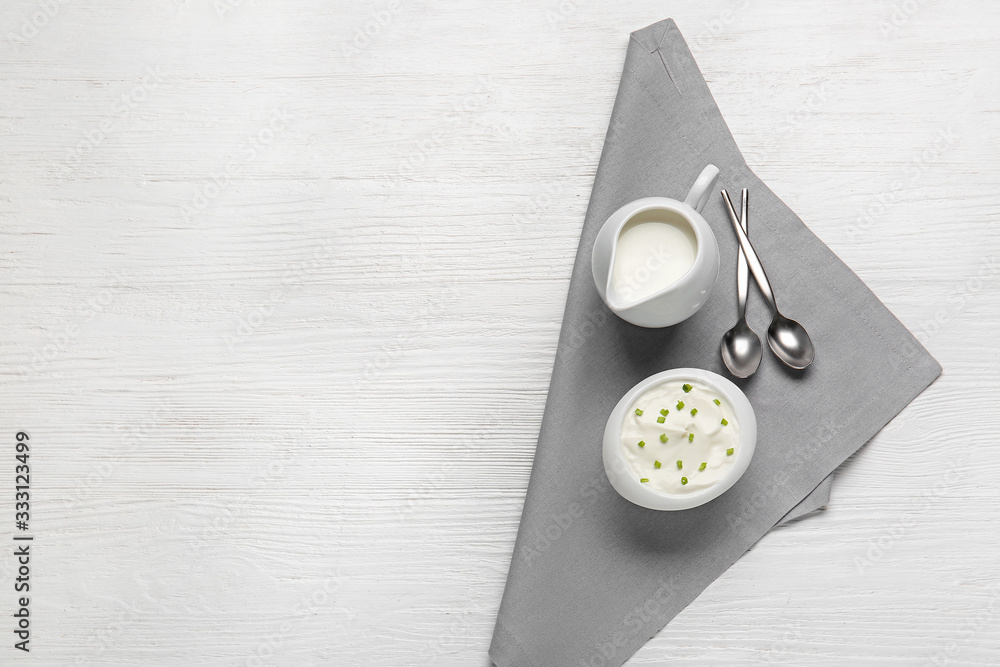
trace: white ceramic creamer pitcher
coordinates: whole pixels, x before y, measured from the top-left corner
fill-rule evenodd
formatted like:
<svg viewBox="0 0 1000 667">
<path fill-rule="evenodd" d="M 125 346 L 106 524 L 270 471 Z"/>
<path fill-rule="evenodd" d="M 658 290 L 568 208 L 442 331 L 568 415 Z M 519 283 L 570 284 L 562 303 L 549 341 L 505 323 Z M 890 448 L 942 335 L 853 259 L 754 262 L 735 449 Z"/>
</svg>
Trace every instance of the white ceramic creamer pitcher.
<svg viewBox="0 0 1000 667">
<path fill-rule="evenodd" d="M 716 282 L 720 263 L 718 245 L 713 232 L 701 213 L 718 178 L 719 168 L 709 164 L 703 170 L 683 202 L 663 197 L 649 197 L 633 201 L 623 206 L 609 217 L 595 239 L 592 256 L 592 272 L 598 292 L 612 312 L 632 324 L 652 328 L 671 326 L 688 318 L 704 306 Z"/>
</svg>

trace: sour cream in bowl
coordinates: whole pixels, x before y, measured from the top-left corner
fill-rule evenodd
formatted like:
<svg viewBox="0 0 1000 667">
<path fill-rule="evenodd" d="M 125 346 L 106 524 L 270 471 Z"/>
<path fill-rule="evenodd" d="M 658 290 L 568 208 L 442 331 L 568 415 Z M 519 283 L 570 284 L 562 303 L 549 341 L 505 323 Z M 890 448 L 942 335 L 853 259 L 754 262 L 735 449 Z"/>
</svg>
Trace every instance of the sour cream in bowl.
<svg viewBox="0 0 1000 667">
<path fill-rule="evenodd" d="M 658 373 L 640 382 L 622 397 L 608 419 L 603 442 L 603 459 L 606 473 L 612 485 L 621 496 L 638 505 L 656 510 L 683 510 L 701 505 L 719 496 L 735 484 L 749 466 L 756 445 L 756 418 L 750 402 L 737 386 L 722 376 L 702 369 L 682 368 Z"/>
</svg>

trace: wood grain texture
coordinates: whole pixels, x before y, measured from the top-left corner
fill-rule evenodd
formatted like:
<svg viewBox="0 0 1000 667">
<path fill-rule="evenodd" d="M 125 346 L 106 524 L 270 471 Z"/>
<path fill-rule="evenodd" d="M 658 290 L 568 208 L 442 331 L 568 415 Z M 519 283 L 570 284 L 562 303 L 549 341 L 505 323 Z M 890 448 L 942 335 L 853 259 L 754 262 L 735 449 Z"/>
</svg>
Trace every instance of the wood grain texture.
<svg viewBox="0 0 1000 667">
<path fill-rule="evenodd" d="M 506 574 L 551 371 L 572 262 L 630 31 L 672 14 L 690 43 L 731 129 L 758 174 L 857 272 L 942 363 L 945 375 L 838 472 L 830 509 L 769 534 L 631 660 L 634 665 L 994 665 L 1000 661 L 997 404 L 1000 171 L 1000 5 L 938 0 L 815 2 L 744 0 L 602 3 L 585 0 L 514 2 L 183 0 L 79 2 L 7 0 L 0 7 L 0 298 L 4 313 L 0 399 L 6 441 L 20 428 L 32 435 L 33 633 L 30 657 L 0 646 L 0 663 L 51 665 L 488 665 L 486 653 Z M 10 540 L 12 502 L 4 500 L 0 539 Z M 9 624 L 15 595 L 4 583 L 0 611 Z M 14 563 L 0 555 L 0 576 L 9 583 Z M 13 463 L 0 478 L 13 485 Z"/>
</svg>

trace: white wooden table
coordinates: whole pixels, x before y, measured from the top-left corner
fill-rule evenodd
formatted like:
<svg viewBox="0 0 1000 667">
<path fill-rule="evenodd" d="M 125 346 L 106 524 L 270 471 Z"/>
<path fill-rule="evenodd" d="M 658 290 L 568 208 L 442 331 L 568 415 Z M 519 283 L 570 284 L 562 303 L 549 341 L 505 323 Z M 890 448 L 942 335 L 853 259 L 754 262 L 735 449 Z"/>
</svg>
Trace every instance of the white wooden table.
<svg viewBox="0 0 1000 667">
<path fill-rule="evenodd" d="M 737 140 L 760 175 L 873 289 L 944 365 L 944 376 L 838 472 L 830 509 L 771 533 L 631 659 L 634 665 L 994 665 L 1000 663 L 1000 464 L 996 420 L 1000 265 L 1000 5 L 928 0 L 813 2 L 742 0 L 602 3 L 586 0 L 515 2 L 168 0 L 5 0 L 0 7 L 0 298 L 3 307 L 0 474 L 0 632 L 3 665 L 485 665 L 542 414 L 571 266 L 630 31 L 672 14 L 690 43 Z M 14 649 L 13 534 L 31 535 L 30 655 Z M 30 434 L 30 530 L 14 530 L 15 435 Z"/>
</svg>

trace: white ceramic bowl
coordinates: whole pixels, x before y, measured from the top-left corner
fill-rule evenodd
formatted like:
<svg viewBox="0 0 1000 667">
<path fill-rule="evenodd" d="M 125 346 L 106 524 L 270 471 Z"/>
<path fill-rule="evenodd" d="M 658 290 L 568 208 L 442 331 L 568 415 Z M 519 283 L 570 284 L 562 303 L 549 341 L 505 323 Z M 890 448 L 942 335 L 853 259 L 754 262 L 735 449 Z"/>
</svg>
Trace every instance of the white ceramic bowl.
<svg viewBox="0 0 1000 667">
<path fill-rule="evenodd" d="M 620 495 L 631 502 L 646 508 L 660 510 L 681 510 L 696 507 L 714 499 L 733 486 L 745 472 L 754 453 L 757 433 L 756 417 L 753 408 L 744 393 L 734 383 L 719 375 L 706 370 L 691 368 L 678 368 L 655 374 L 638 383 L 621 398 L 608 419 L 603 440 L 603 460 L 606 473 L 612 485 Z M 625 457 L 621 444 L 621 432 L 626 414 L 637 396 L 651 387 L 666 382 L 684 382 L 685 380 L 710 387 L 726 398 L 732 407 L 740 428 L 740 439 L 733 464 L 727 474 L 716 484 L 704 490 L 683 494 L 669 494 L 655 490 L 640 482 Z"/>
</svg>

